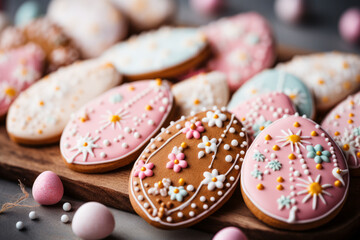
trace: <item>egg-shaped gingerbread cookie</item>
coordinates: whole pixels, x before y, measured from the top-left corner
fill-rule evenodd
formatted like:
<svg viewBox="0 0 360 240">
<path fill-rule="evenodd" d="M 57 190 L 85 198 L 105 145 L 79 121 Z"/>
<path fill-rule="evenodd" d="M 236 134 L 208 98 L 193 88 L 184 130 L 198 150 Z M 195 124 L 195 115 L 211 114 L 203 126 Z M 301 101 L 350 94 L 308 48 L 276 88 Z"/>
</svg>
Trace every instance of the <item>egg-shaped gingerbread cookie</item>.
<svg viewBox="0 0 360 240">
<path fill-rule="evenodd" d="M 348 167 L 344 155 L 334 141 L 318 124 L 307 118 L 294 115 L 276 121 L 259 134 L 248 150 L 243 162 L 241 173 L 241 189 L 245 203 L 255 216 L 267 224 L 277 228 L 292 230 L 302 230 L 314 228 L 327 223 L 337 215 L 343 206 L 348 194 L 349 182 L 349 176 Z"/>
<path fill-rule="evenodd" d="M 333 137 L 335 141 L 338 145 L 343 151 L 347 159 L 347 162 L 352 174 L 358 176 L 360 175 L 360 109 L 360 92 L 349 97 L 336 106 L 333 110 L 331 110 L 325 118 L 322 123 L 322 127 Z"/>
<path fill-rule="evenodd" d="M 164 124 L 168 124 L 173 112 L 173 99 L 168 82 L 158 79 L 156 80 L 145 80 L 121 85 L 106 92 L 95 99 L 89 102 L 73 115 L 63 132 L 60 143 L 61 152 L 67 166 L 73 170 L 81 172 L 102 172 L 109 171 L 128 164 L 135 160 L 148 142 L 160 129 Z"/>
<path fill-rule="evenodd" d="M 163 128 L 161 133 L 152 140 L 142 153 L 134 165 L 130 175 L 129 190 L 130 200 L 135 211 L 149 223 L 157 227 L 167 229 L 174 229 L 188 227 L 202 220 L 214 212 L 228 200 L 236 188 L 240 173 L 240 168 L 248 146 L 247 136 L 241 123 L 235 116 L 224 109 L 220 110 L 215 107 L 214 109 L 198 113 L 187 118 L 183 117 L 179 120 L 171 123 L 169 127 Z"/>
</svg>

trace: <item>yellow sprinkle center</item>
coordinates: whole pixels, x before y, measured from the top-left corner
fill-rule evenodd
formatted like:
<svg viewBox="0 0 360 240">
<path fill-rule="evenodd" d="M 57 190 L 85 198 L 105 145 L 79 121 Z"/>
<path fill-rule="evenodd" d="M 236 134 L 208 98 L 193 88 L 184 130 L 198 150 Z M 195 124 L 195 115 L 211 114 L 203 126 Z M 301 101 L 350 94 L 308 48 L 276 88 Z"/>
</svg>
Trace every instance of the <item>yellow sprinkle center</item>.
<svg viewBox="0 0 360 240">
<path fill-rule="evenodd" d="M 321 185 L 317 182 L 314 182 L 310 184 L 308 188 L 308 192 L 312 195 L 322 193 L 322 189 Z"/>
<path fill-rule="evenodd" d="M 246 119 L 244 116 L 241 120 L 241 121 L 245 121 Z"/>
<path fill-rule="evenodd" d="M 349 113 L 349 117 L 354 117 L 354 113 Z"/>
<path fill-rule="evenodd" d="M 145 109 L 149 111 L 153 109 L 152 108 L 150 105 L 146 105 L 145 108 Z"/>
<path fill-rule="evenodd" d="M 142 166 L 141 171 L 146 171 L 146 169 L 147 168 L 143 167 Z"/>
<path fill-rule="evenodd" d="M 349 67 L 349 63 L 347 62 L 343 62 L 343 67 L 344 69 L 348 69 Z"/>
<path fill-rule="evenodd" d="M 352 124 L 353 122 L 352 118 L 351 120 L 350 118 L 348 121 L 349 124 Z"/>
<path fill-rule="evenodd" d="M 252 89 L 251 92 L 252 94 L 256 94 L 257 92 L 257 90 L 256 89 Z"/>
<path fill-rule="evenodd" d="M 280 176 L 277 178 L 277 182 L 283 182 L 285 180 Z"/>
<path fill-rule="evenodd" d="M 135 89 L 135 87 L 133 86 L 129 86 L 129 90 L 132 91 L 136 90 Z"/>
<path fill-rule="evenodd" d="M 194 105 L 198 105 L 200 102 L 200 100 L 199 99 L 195 99 L 193 103 Z"/>
<path fill-rule="evenodd" d="M 40 106 L 43 106 L 44 104 L 43 100 L 42 102 L 41 100 L 39 103 Z"/>
<path fill-rule="evenodd" d="M 211 143 L 209 142 L 208 141 L 205 145 L 209 147 L 210 145 L 211 147 Z"/>
<path fill-rule="evenodd" d="M 295 127 L 300 127 L 300 124 L 297 122 L 296 122 L 292 125 Z"/>
<path fill-rule="evenodd" d="M 257 186 L 258 191 L 259 190 L 263 190 L 264 188 L 264 187 L 260 182 Z"/>
<path fill-rule="evenodd" d="M 339 119 L 340 117 L 340 115 L 335 115 L 335 119 Z"/>
<path fill-rule="evenodd" d="M 281 190 L 280 191 L 284 189 L 284 187 L 280 184 L 276 186 L 277 190 Z"/>
<path fill-rule="evenodd" d="M 42 134 L 43 132 L 40 128 L 38 131 L 39 134 Z"/>
<path fill-rule="evenodd" d="M 114 123 L 120 121 L 121 119 L 121 117 L 117 115 L 113 115 L 110 117 L 110 121 Z"/>
<path fill-rule="evenodd" d="M 196 125 L 195 124 L 191 124 L 190 128 L 193 130 L 197 129 L 196 128 Z"/>
<path fill-rule="evenodd" d="M 322 79 L 319 79 L 318 82 L 319 85 L 322 85 L 326 82 Z"/>
<path fill-rule="evenodd" d="M 214 114 L 213 118 L 216 119 L 219 117 L 217 114 Z"/>
<path fill-rule="evenodd" d="M 274 145 L 272 149 L 275 151 L 281 150 L 280 149 L 280 147 L 278 145 Z"/>
<path fill-rule="evenodd" d="M 21 72 L 22 76 L 26 76 L 28 72 L 26 68 L 23 68 Z"/>
<path fill-rule="evenodd" d="M 160 86 L 162 85 L 162 79 L 158 78 L 156 79 L 155 80 L 157 85 Z"/>
<path fill-rule="evenodd" d="M 179 162 L 178 158 L 177 160 L 176 158 L 174 161 L 174 164 L 178 164 Z"/>
<path fill-rule="evenodd" d="M 175 188 L 177 189 L 173 189 L 175 190 L 173 191 L 175 194 L 179 193 L 179 189 Z"/>
<path fill-rule="evenodd" d="M 266 135 L 265 138 L 265 140 L 269 141 L 270 140 L 273 138 L 269 135 Z"/>
<path fill-rule="evenodd" d="M 182 186 L 186 183 L 185 182 L 183 178 L 180 178 L 179 181 L 178 181 L 181 186 Z"/>
<path fill-rule="evenodd" d="M 294 100 L 296 98 L 296 94 L 291 94 L 287 96 L 292 100 Z"/>
<path fill-rule="evenodd" d="M 341 187 L 342 185 L 340 181 L 338 180 L 337 179 L 334 183 L 335 186 L 337 187 Z"/>
<path fill-rule="evenodd" d="M 164 186 L 162 182 L 163 181 L 159 181 L 158 183 L 158 187 L 161 188 L 165 187 Z"/>
<path fill-rule="evenodd" d="M 217 182 L 217 178 L 215 177 L 214 176 L 211 180 L 213 181 L 211 182 Z"/>
<path fill-rule="evenodd" d="M 292 153 L 288 155 L 288 158 L 292 160 L 296 159 L 296 156 Z"/>
<path fill-rule="evenodd" d="M 85 117 L 81 117 L 80 120 L 82 122 L 86 122 L 87 119 Z"/>
<path fill-rule="evenodd" d="M 354 105 L 355 103 L 352 99 L 350 102 L 350 105 Z"/>
<path fill-rule="evenodd" d="M 341 170 L 339 169 L 337 169 L 336 173 L 340 174 L 341 172 Z"/>
<path fill-rule="evenodd" d="M 187 148 L 187 143 L 186 142 L 182 142 L 181 145 L 181 146 L 183 149 Z"/>
<path fill-rule="evenodd" d="M 340 134 L 337 130 L 334 134 L 335 136 L 339 136 Z"/>
<path fill-rule="evenodd" d="M 263 126 L 262 125 L 259 129 L 262 131 L 265 127 Z"/>
<path fill-rule="evenodd" d="M 360 152 L 356 152 L 358 153 L 356 154 L 359 159 L 360 157 Z"/>
<path fill-rule="evenodd" d="M 317 151 L 316 154 L 316 155 L 321 156 L 322 155 L 321 151 Z"/>
<path fill-rule="evenodd" d="M 85 147 L 89 146 L 88 145 L 88 143 L 86 142 L 82 145 Z"/>
<path fill-rule="evenodd" d="M 342 150 L 348 151 L 350 147 L 348 144 L 344 144 L 342 148 L 344 149 Z"/>
<path fill-rule="evenodd" d="M 16 94 L 17 93 L 15 89 L 11 87 L 9 87 L 4 90 L 5 95 L 9 96 L 10 97 L 14 97 Z"/>
<path fill-rule="evenodd" d="M 312 131 L 311 134 L 311 136 L 317 136 L 319 134 L 315 131 Z"/>
<path fill-rule="evenodd" d="M 297 135 L 294 134 L 287 137 L 287 139 L 293 143 L 297 143 L 301 141 L 301 137 Z"/>
<path fill-rule="evenodd" d="M 321 170 L 322 169 L 322 165 L 321 164 L 317 164 L 316 167 L 316 169 Z"/>
</svg>

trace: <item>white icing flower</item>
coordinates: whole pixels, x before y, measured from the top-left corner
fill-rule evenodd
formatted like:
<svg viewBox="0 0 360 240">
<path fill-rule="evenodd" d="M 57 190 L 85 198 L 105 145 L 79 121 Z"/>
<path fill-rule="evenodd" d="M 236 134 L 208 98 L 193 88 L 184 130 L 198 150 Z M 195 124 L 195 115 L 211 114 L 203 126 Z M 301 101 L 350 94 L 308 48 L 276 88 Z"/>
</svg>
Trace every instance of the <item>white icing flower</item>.
<svg viewBox="0 0 360 240">
<path fill-rule="evenodd" d="M 348 161 L 349 166 L 352 167 L 356 167 L 358 166 L 358 162 L 356 153 L 357 153 L 360 147 L 359 142 L 360 144 L 360 136 L 355 136 L 354 131 L 350 131 L 346 128 L 342 135 L 336 136 L 335 135 L 334 139 L 338 145 L 343 151 L 344 152 L 347 159 L 349 159 L 351 155 L 354 162 Z"/>
<path fill-rule="evenodd" d="M 296 150 L 296 153 L 301 153 L 300 148 L 301 146 L 304 150 L 305 148 L 304 144 L 311 144 L 310 142 L 305 140 L 306 139 L 311 139 L 311 137 L 309 136 L 301 136 L 302 131 L 300 129 L 295 135 L 289 128 L 287 133 L 285 130 L 281 130 L 281 132 L 285 135 L 281 136 L 277 136 L 277 138 L 281 138 L 275 142 L 284 143 L 280 146 L 282 147 L 286 146 L 290 144 L 291 148 L 292 151 Z"/>
<path fill-rule="evenodd" d="M 202 182 L 202 184 L 207 184 L 207 186 L 208 190 L 212 191 L 216 188 L 221 189 L 223 188 L 223 183 L 225 180 L 225 175 L 219 175 L 218 170 L 214 169 L 213 169 L 211 173 L 209 172 L 204 172 L 203 175 L 205 178 Z"/>
<path fill-rule="evenodd" d="M 203 122 L 207 122 L 208 124 L 208 126 L 213 127 L 215 124 L 218 127 L 222 127 L 223 125 L 223 120 L 224 122 L 227 118 L 226 114 L 221 113 L 220 110 L 216 110 L 215 112 L 209 111 L 206 113 L 206 117 L 202 119 Z"/>
<path fill-rule="evenodd" d="M 13 77 L 18 81 L 21 83 L 31 83 L 35 81 L 36 79 L 40 77 L 38 71 L 37 73 L 34 69 L 26 67 L 26 66 L 21 65 L 17 67 L 16 67 L 13 73 Z"/>
<path fill-rule="evenodd" d="M 9 104 L 10 103 L 15 99 L 18 94 L 18 93 L 17 89 L 13 86 L 10 85 L 5 82 L 0 84 L 0 101 L 4 99 L 5 100 L 5 104 Z"/>
<path fill-rule="evenodd" d="M 125 119 L 129 118 L 128 114 L 130 113 L 123 109 L 119 109 L 115 114 L 108 110 L 107 113 L 109 114 L 101 116 L 106 119 L 100 122 L 104 125 L 101 128 L 102 130 L 109 126 L 111 124 L 114 130 L 116 127 L 116 126 L 122 129 L 122 123 L 124 120 Z"/>
<path fill-rule="evenodd" d="M 148 194 L 153 195 L 155 196 L 159 194 L 163 197 L 166 197 L 168 193 L 168 189 L 171 184 L 171 180 L 168 178 L 164 178 L 160 181 L 155 183 L 153 187 L 148 190 Z"/>
<path fill-rule="evenodd" d="M 211 152 L 215 152 L 217 149 L 217 144 L 216 146 L 217 140 L 216 138 L 212 138 L 210 141 L 209 138 L 207 136 L 203 136 L 202 139 L 203 142 L 198 144 L 198 148 L 205 149 L 205 151 L 208 155 Z"/>
<path fill-rule="evenodd" d="M 288 89 L 288 88 L 284 90 L 284 93 L 291 99 L 294 104 L 298 105 L 303 104 L 307 104 L 307 102 L 306 95 L 298 89 Z"/>
<path fill-rule="evenodd" d="M 72 151 L 77 150 L 77 152 L 72 156 L 70 160 L 66 160 L 70 163 L 71 163 L 74 161 L 75 157 L 79 155 L 79 154 L 83 154 L 83 161 L 86 161 L 88 154 L 89 154 L 94 157 L 93 149 L 96 148 L 102 148 L 98 145 L 94 143 L 100 138 L 98 137 L 94 138 L 90 137 L 90 135 L 88 132 L 87 135 L 85 137 L 81 137 L 81 135 L 77 140 L 76 146 L 69 150 Z"/>
</svg>

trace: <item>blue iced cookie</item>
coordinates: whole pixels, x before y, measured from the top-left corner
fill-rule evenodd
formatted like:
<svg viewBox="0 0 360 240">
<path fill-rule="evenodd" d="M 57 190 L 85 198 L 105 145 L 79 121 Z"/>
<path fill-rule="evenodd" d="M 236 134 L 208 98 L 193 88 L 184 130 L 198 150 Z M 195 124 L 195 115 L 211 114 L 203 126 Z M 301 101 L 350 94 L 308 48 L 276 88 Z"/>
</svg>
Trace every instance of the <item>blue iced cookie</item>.
<svg viewBox="0 0 360 240">
<path fill-rule="evenodd" d="M 274 91 L 284 92 L 292 100 L 298 111 L 301 115 L 305 114 L 308 118 L 313 118 L 315 114 L 315 109 L 313 100 L 312 95 L 308 88 L 304 84 L 301 80 L 294 76 L 281 71 L 275 70 L 267 70 L 258 74 L 251 79 L 235 92 L 228 106 L 229 110 L 235 107 L 240 103 L 243 102 L 257 95 L 258 95 Z"/>
</svg>

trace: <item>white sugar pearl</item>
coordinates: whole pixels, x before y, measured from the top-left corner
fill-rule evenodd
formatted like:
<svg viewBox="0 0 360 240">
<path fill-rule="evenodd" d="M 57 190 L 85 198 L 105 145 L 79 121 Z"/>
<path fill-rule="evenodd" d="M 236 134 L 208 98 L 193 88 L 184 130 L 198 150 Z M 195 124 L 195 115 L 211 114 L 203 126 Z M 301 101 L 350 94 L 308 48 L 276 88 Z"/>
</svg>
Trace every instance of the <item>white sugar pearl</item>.
<svg viewBox="0 0 360 240">
<path fill-rule="evenodd" d="M 192 185 L 188 185 L 186 189 L 188 190 L 186 191 L 191 191 L 189 192 L 194 191 L 194 186 Z"/>
<path fill-rule="evenodd" d="M 128 148 L 129 147 L 127 143 L 122 143 L 122 147 L 124 148 Z"/>
<path fill-rule="evenodd" d="M 149 119 L 151 120 L 148 120 L 148 125 L 154 125 L 155 124 L 153 120 Z"/>
<path fill-rule="evenodd" d="M 231 155 L 227 155 L 225 158 L 226 163 L 227 162 L 231 162 L 232 160 L 232 156 Z"/>
<path fill-rule="evenodd" d="M 230 133 L 235 133 L 235 128 L 231 127 L 229 130 Z"/>
<path fill-rule="evenodd" d="M 225 144 L 224 147 L 225 150 L 229 150 L 230 149 L 230 145 L 229 144 Z"/>
<path fill-rule="evenodd" d="M 172 222 L 172 218 L 170 217 L 168 217 L 166 218 L 167 222 Z"/>
<path fill-rule="evenodd" d="M 206 201 L 206 197 L 205 196 L 201 196 L 200 199 L 201 202 L 205 202 Z"/>
<path fill-rule="evenodd" d="M 34 220 L 38 218 L 37 213 L 35 211 L 31 211 L 29 214 L 29 218 L 32 220 Z"/>
<path fill-rule="evenodd" d="M 103 142 L 104 147 L 105 146 L 109 146 L 110 144 L 109 140 L 105 139 Z"/>
<path fill-rule="evenodd" d="M 136 132 L 134 134 L 135 139 L 136 138 L 140 138 L 141 137 L 140 133 Z"/>
<path fill-rule="evenodd" d="M 70 203 L 68 202 L 67 202 L 63 204 L 63 210 L 67 212 L 71 210 L 72 207 Z"/>
<path fill-rule="evenodd" d="M 105 158 L 107 156 L 106 153 L 102 152 L 101 151 L 100 156 L 101 158 Z"/>
<path fill-rule="evenodd" d="M 191 208 L 196 208 L 198 206 L 194 203 L 192 203 L 191 206 Z"/>
<path fill-rule="evenodd" d="M 203 207 L 203 209 L 206 209 L 204 210 L 208 209 L 208 205 L 206 204 L 204 204 Z"/>
<path fill-rule="evenodd" d="M 215 200 L 215 197 L 211 197 L 210 200 L 212 202 L 216 201 Z"/>
<path fill-rule="evenodd" d="M 192 211 L 190 211 L 189 214 L 190 217 L 192 217 L 196 214 Z"/>
<path fill-rule="evenodd" d="M 70 219 L 69 219 L 68 215 L 65 214 L 61 216 L 61 222 L 65 223 L 69 222 Z"/>
<path fill-rule="evenodd" d="M 234 140 L 231 141 L 231 145 L 234 146 L 238 146 L 238 141 L 234 139 Z"/>
<path fill-rule="evenodd" d="M 181 218 L 183 217 L 183 213 L 182 212 L 178 212 L 177 215 L 180 219 Z"/>
<path fill-rule="evenodd" d="M 24 227 L 24 223 L 22 221 L 18 221 L 16 224 L 16 228 L 19 230 L 22 230 Z"/>
<path fill-rule="evenodd" d="M 139 201 L 141 201 L 145 198 L 141 195 L 139 195 L 138 198 Z"/>
</svg>

